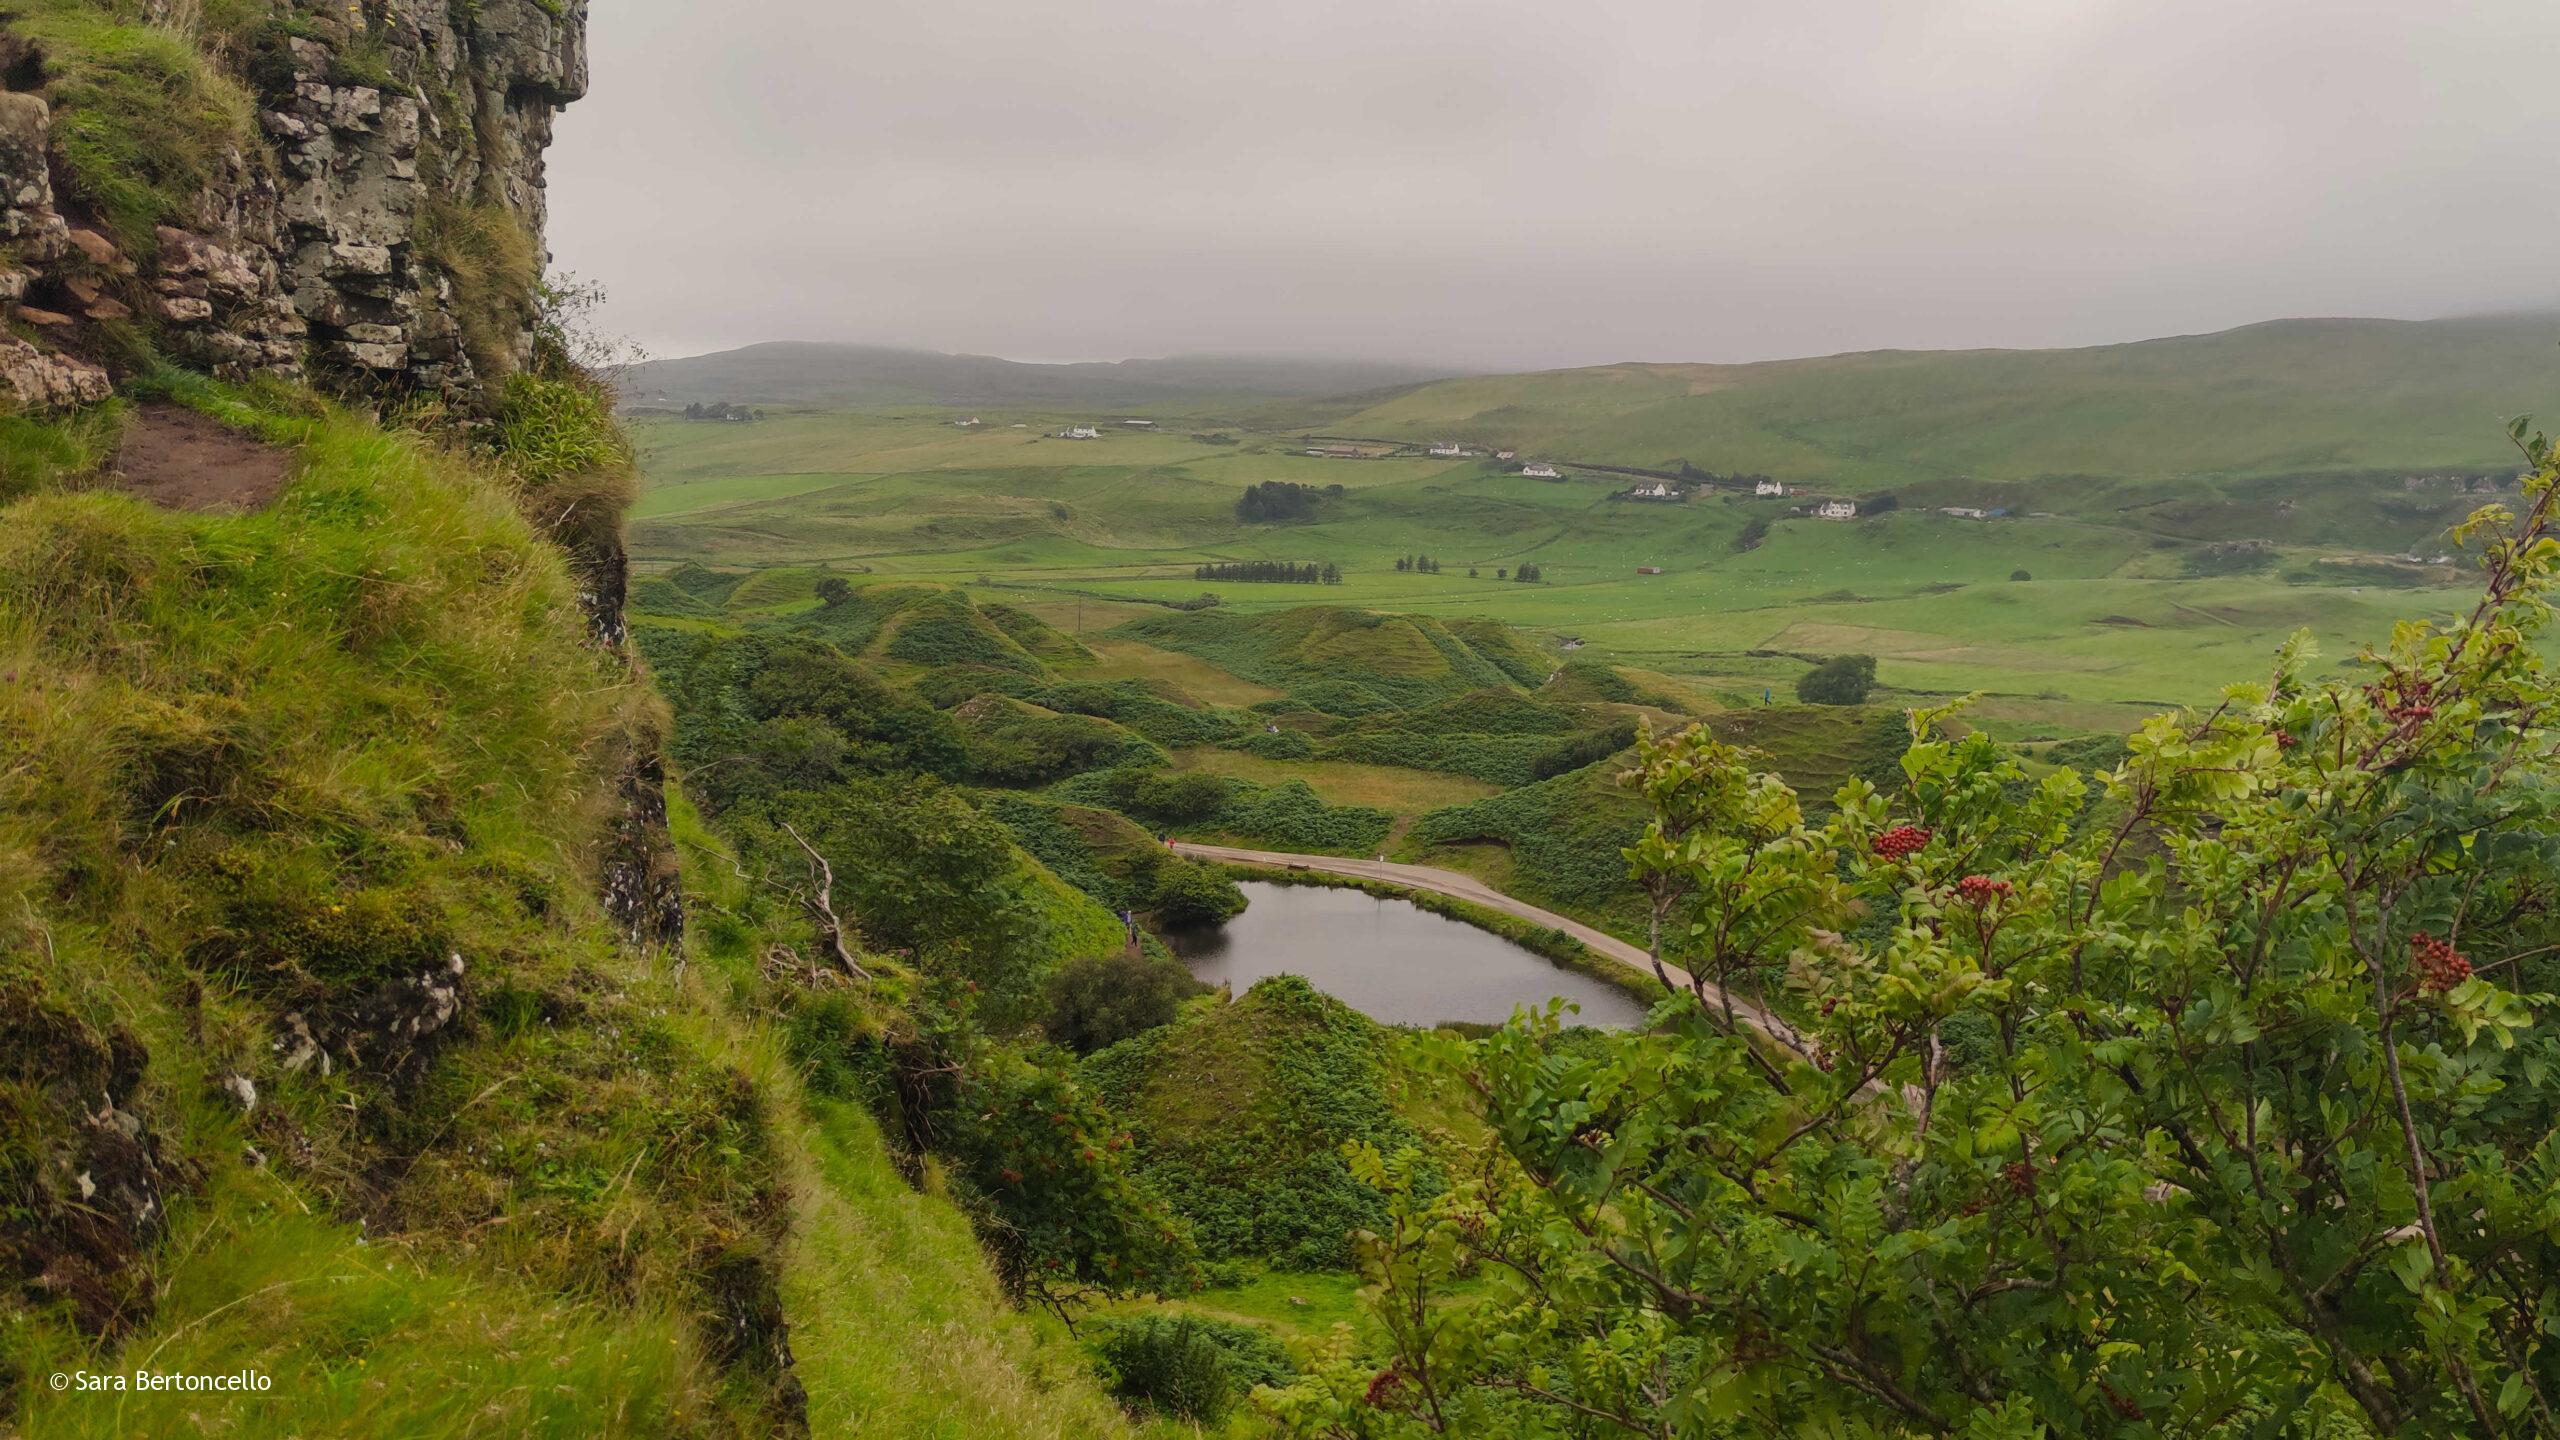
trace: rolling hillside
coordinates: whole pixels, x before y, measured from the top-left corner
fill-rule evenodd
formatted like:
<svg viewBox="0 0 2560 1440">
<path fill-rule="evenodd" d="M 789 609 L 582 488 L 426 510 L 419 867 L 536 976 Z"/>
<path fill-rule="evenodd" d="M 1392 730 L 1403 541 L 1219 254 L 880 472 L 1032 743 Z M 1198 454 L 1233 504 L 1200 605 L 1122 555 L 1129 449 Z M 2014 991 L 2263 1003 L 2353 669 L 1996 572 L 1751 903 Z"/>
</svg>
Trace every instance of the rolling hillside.
<svg viewBox="0 0 2560 1440">
<path fill-rule="evenodd" d="M 704 356 L 648 362 L 624 374 L 621 388 L 631 404 L 642 406 L 719 402 L 836 408 L 887 405 L 1118 407 L 1321 396 L 1393 389 L 1447 376 L 1453 369 L 1370 362 L 1256 357 L 1188 356 L 1108 362 L 1049 364 L 873 346 L 780 342 Z"/>
<path fill-rule="evenodd" d="M 2512 467 L 2501 424 L 2560 392 L 2560 314 L 2419 322 L 2352 319 L 2278 321 L 2221 333 L 2074 350 L 1877 352 L 1745 365 L 1637 365 L 1440 381 L 1322 421 L 1345 435 L 1414 439 L 1452 438 L 1589 462 L 1766 473 L 1797 483 L 1865 487 L 1957 478 L 2014 482 L 2064 477 L 2140 480 Z M 1315 420 L 1314 414 L 1274 406 L 1273 423 Z"/>
</svg>

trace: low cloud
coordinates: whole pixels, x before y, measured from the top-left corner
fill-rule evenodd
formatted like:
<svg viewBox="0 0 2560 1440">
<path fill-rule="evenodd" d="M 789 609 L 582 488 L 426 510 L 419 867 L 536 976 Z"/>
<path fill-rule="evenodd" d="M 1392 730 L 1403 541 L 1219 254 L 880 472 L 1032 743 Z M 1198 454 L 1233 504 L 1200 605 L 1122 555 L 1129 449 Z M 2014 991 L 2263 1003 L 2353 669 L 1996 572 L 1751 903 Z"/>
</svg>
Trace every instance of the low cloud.
<svg viewBox="0 0 2560 1440">
<path fill-rule="evenodd" d="M 851 340 L 1063 360 L 1202 351 L 1356 355 L 1506 368 L 1644 360 L 1738 360 L 1859 348 L 2093 343 L 2302 314 L 2427 315 L 2560 304 L 2550 151 L 2560 107 L 2545 61 L 2560 50 L 2560 8 L 2540 0 L 2411 5 L 2363 0 L 1584 0 L 1318 0 L 1249 8 L 1173 0 L 961 0 L 873 8 L 825 0 L 612 0 L 593 19 L 596 93 L 564 117 L 552 163 L 557 261 L 613 291 L 610 323 L 668 354 L 781 338 Z"/>
</svg>

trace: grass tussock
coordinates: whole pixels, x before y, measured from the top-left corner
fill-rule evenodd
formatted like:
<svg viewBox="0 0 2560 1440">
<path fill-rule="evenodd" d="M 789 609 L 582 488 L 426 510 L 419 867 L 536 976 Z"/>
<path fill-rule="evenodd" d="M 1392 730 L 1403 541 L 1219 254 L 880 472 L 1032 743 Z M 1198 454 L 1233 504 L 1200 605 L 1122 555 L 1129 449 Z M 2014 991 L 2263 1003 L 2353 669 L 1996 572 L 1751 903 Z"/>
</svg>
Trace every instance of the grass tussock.
<svg viewBox="0 0 2560 1440">
<path fill-rule="evenodd" d="M 450 279 L 453 294 L 446 308 L 459 327 L 466 351 L 481 376 L 508 377 L 518 369 L 517 342 L 535 321 L 541 265 L 540 247 L 519 218 L 504 206 L 431 195 L 417 216 L 413 233 L 418 256 L 428 267 Z"/>
<path fill-rule="evenodd" d="M 71 201 L 94 210 L 119 243 L 139 255 L 154 251 L 156 225 L 183 222 L 204 190 L 223 174 L 230 153 L 255 153 L 255 105 L 243 84 L 219 67 L 184 26 L 143 23 L 123 6 L 109 7 L 78 0 L 33 0 L 12 8 L 11 27 L 35 45 L 45 75 L 42 92 L 54 111 L 52 142 Z"/>
</svg>

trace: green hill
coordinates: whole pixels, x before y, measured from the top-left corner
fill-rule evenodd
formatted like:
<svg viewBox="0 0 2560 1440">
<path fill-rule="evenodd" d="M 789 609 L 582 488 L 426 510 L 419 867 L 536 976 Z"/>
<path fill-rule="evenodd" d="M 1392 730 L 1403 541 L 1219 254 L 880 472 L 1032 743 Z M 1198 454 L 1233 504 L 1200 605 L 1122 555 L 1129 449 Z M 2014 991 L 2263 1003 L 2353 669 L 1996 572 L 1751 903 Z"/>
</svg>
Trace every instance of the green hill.
<svg viewBox="0 0 2560 1440">
<path fill-rule="evenodd" d="M 689 358 L 652 361 L 627 371 L 621 386 L 631 405 L 646 407 L 727 402 L 836 408 L 883 405 L 1055 407 L 1189 406 L 1205 401 L 1324 396 L 1410 385 L 1454 373 L 1451 369 L 1368 361 L 1209 356 L 1056 364 L 1020 362 L 992 357 L 862 345 L 780 342 Z"/>
<path fill-rule="evenodd" d="M 1291 691 L 1315 708 L 1348 716 L 1384 708 L 1426 705 L 1479 689 L 1508 687 L 1516 677 L 1501 661 L 1517 666 L 1535 645 L 1513 632 L 1473 625 L 1474 641 L 1434 618 L 1311 606 L 1258 615 L 1218 611 L 1143 616 L 1121 627 L 1124 632 L 1162 648 L 1198 656 L 1248 680 Z"/>
<path fill-rule="evenodd" d="M 2081 477 L 2144 479 L 2515 468 L 2516 458 L 2500 446 L 2503 422 L 2560 390 L 2560 315 L 2411 322 L 2351 319 L 2278 321 L 2215 334 L 2071 350 L 1918 352 L 1886 351 L 1744 365 L 1635 365 L 1446 381 L 1421 387 L 1329 422 L 1339 433 L 1410 439 L 1453 438 L 1566 460 L 1673 469 L 1683 460 L 1717 473 L 1766 473 L 1794 482 L 1864 488 L 1957 477 L 2009 481 Z"/>
<path fill-rule="evenodd" d="M 1380 1194 L 1355 1182 L 1340 1152 L 1343 1144 L 1364 1139 L 1388 1149 L 1416 1138 L 1389 1099 L 1391 1045 L 1382 1027 L 1291 975 L 1260 981 L 1237 1001 L 1197 1012 L 1187 1022 L 1149 1032 L 1087 1059 L 1084 1072 L 1131 1130 L 1139 1173 L 1161 1189 L 1198 1230 L 1204 1253 L 1229 1258 L 1268 1256 L 1297 1269 L 1347 1266 L 1353 1229 L 1377 1225 L 1383 1214 Z"/>
</svg>

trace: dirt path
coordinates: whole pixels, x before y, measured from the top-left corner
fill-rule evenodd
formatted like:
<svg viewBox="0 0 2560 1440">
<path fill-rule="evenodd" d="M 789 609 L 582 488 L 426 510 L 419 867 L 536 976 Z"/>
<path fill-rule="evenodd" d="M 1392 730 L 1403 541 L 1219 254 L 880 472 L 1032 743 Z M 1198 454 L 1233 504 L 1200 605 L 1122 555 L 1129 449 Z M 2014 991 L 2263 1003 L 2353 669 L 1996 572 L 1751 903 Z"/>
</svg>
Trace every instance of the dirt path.
<svg viewBox="0 0 2560 1440">
<path fill-rule="evenodd" d="M 1370 879 L 1459 899 L 1562 931 L 1601 956 L 1627 966 L 1651 980 L 1654 964 L 1647 951 L 1592 927 L 1505 895 L 1473 876 L 1438 868 L 1374 860 L 1258 851 L 1177 841 L 1172 848 L 1185 857 L 1212 861 L 1314 871 Z M 1742 1023 L 1801 1054 L 1805 1051 L 1801 1038 L 1791 1025 L 1737 994 L 1729 997 L 1734 1014 Z M 1707 983 L 1702 990 L 1709 1004 L 1722 1004 L 1727 998 L 1718 987 Z M 1690 984 L 1692 977 L 1677 966 L 1664 966 L 1676 984 Z"/>
<path fill-rule="evenodd" d="M 275 500 L 292 469 L 292 455 L 176 405 L 152 404 L 138 408 L 125 424 L 118 452 L 109 468 L 121 488 L 159 505 L 183 510 L 260 509 Z"/>
</svg>

